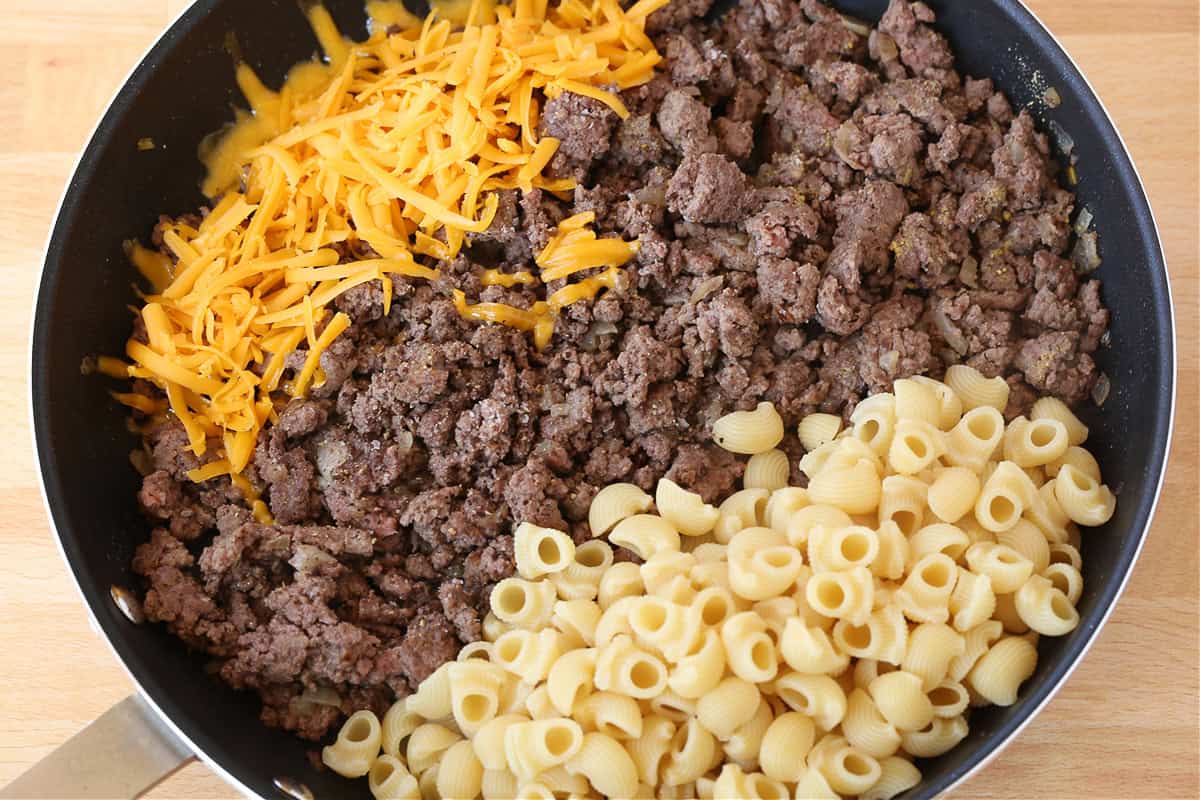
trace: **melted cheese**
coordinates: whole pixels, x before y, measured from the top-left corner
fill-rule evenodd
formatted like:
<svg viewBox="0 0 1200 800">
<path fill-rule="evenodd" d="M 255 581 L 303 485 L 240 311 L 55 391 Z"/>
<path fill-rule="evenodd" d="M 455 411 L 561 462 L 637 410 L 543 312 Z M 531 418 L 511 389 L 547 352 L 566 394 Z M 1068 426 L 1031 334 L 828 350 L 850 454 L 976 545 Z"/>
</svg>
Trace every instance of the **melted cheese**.
<svg viewBox="0 0 1200 800">
<path fill-rule="evenodd" d="M 416 258 L 453 259 L 470 238 L 490 227 L 498 208 L 498 190 L 539 188 L 561 194 L 573 191 L 574 181 L 543 176 L 560 143 L 538 135 L 540 103 L 568 91 L 595 98 L 623 116 L 628 113 L 612 88 L 626 89 L 649 81 L 660 58 L 644 31 L 646 15 L 666 0 L 641 0 L 627 12 L 614 0 L 564 0 L 553 8 L 542 0 L 520 0 L 513 6 L 497 6 L 490 0 L 442 0 L 427 20 L 417 20 L 397 2 L 368 2 L 371 35 L 364 43 L 346 40 L 322 5 L 309 5 L 306 12 L 325 58 L 295 66 L 278 92 L 266 86 L 245 62 L 237 66 L 237 82 L 251 109 L 201 147 L 208 174 L 202 187 L 215 203 L 197 227 L 178 220 L 162 225 L 163 254 L 130 242 L 126 252 L 153 289 L 140 312 L 146 335 L 128 341 L 126 374 L 156 383 L 188 433 L 190 450 L 201 456 L 214 447 L 216 459 L 193 474 L 194 481 L 229 475 L 260 506 L 241 473 L 252 457 L 259 431 L 274 421 L 277 392 L 300 398 L 322 380 L 320 357 L 354 321 L 330 307 L 339 295 L 378 280 L 385 312 L 390 310 L 395 278 L 437 280 L 440 274 Z M 541 273 L 485 274 L 484 285 L 533 285 L 597 271 L 525 309 L 491 303 L 468 304 L 460 291 L 453 298 L 460 315 L 529 331 L 540 349 L 549 344 L 560 309 L 617 284 L 621 266 L 637 253 L 637 244 L 595 237 L 591 217 L 569 219 L 536 261 Z M 127 393 L 117 399 L 146 413 L 161 413 L 161 404 Z M 287 381 L 285 359 L 305 345 L 303 366 Z M 380 256 L 347 262 L 342 254 L 366 250 Z"/>
</svg>

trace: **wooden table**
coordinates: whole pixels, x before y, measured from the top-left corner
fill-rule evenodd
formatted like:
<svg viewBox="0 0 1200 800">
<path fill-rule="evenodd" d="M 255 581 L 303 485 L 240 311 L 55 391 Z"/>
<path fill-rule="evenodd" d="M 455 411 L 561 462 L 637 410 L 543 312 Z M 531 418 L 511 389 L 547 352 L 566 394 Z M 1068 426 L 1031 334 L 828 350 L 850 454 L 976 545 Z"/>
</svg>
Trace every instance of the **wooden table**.
<svg viewBox="0 0 1200 800">
<path fill-rule="evenodd" d="M 1145 179 L 1165 240 L 1178 316 L 1180 379 L 1178 418 L 1171 467 L 1154 529 L 1129 588 L 1099 640 L 1063 691 L 1010 748 L 958 793 L 960 797 L 1047 798 L 1087 797 L 1194 798 L 1200 795 L 1198 772 L 1198 501 L 1198 251 L 1197 9 L 1195 0 L 1032 0 L 1031 5 L 1080 63 L 1120 126 Z M 36 482 L 26 410 L 29 315 L 45 236 L 64 182 L 93 124 L 128 71 L 187 0 L 0 0 L 0 269 L 0 367 L 10 387 L 0 398 L 10 448 L 0 463 L 0 677 L 0 786 L 6 783 L 132 690 L 130 682 L 90 625 L 49 532 Z M 154 798 L 232 798 L 238 795 L 201 764 L 193 764 L 154 790 Z"/>
</svg>

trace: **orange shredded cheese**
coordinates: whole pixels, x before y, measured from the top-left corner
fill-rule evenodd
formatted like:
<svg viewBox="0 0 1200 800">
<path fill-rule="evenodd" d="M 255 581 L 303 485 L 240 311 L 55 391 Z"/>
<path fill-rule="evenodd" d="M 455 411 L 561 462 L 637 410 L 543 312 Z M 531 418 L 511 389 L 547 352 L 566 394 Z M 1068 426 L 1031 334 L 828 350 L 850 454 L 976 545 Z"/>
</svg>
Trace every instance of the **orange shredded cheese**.
<svg viewBox="0 0 1200 800">
<path fill-rule="evenodd" d="M 436 280 L 440 274 L 416 258 L 453 259 L 472 235 L 488 229 L 498 209 L 498 190 L 539 188 L 559 193 L 572 191 L 574 182 L 542 175 L 558 148 L 557 139 L 537 137 L 540 103 L 567 91 L 595 98 L 624 116 L 628 112 L 610 87 L 629 88 L 647 82 L 661 58 L 644 32 L 646 15 L 667 0 L 641 0 L 626 13 L 615 0 L 565 0 L 553 7 L 540 0 L 498 6 L 489 0 L 453 0 L 422 21 L 405 12 L 400 3 L 371 0 L 371 35 L 364 43 L 346 40 L 320 4 L 306 10 L 326 59 L 293 67 L 281 91 L 269 90 L 246 64 L 238 65 L 237 82 L 252 109 L 201 148 L 209 172 L 203 188 L 216 203 L 198 226 L 178 220 L 161 225 L 164 254 L 129 242 L 126 253 L 152 286 L 140 312 L 146 336 L 128 341 L 126 375 L 155 382 L 187 432 L 191 451 L 216 457 L 191 475 L 196 482 L 227 475 L 260 505 L 241 473 L 252 457 L 258 433 L 275 419 L 277 392 L 300 398 L 323 379 L 319 358 L 353 322 L 329 306 L 337 297 L 363 283 L 380 281 L 385 312 L 390 309 L 396 277 Z M 531 331 L 539 349 L 550 342 L 558 309 L 616 284 L 620 267 L 636 254 L 638 244 L 598 238 L 575 217 L 537 259 L 543 283 L 591 270 L 606 270 L 557 291 L 528 310 L 497 304 L 468 305 L 461 291 L 453 299 L 462 316 Z M 489 277 L 494 284 L 536 283 L 531 272 Z M 297 350 L 304 353 L 303 367 L 287 381 L 284 360 Z M 122 394 L 117 399 L 149 413 L 154 401 Z M 374 251 L 377 257 L 346 261 L 342 253 Z"/>
</svg>

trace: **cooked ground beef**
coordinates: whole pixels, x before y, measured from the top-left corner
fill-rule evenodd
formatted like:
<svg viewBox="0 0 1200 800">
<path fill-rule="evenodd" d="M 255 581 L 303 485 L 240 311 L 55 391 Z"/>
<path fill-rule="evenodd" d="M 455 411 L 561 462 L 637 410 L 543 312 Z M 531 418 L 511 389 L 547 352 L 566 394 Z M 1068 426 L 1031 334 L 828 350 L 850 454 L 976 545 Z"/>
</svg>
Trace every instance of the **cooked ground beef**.
<svg viewBox="0 0 1200 800">
<path fill-rule="evenodd" d="M 715 24 L 704 20 L 709 0 L 674 0 L 650 25 L 666 63 L 652 83 L 624 93 L 631 114 L 625 121 L 594 100 L 567 93 L 546 103 L 540 131 L 563 140 L 550 171 L 580 181 L 571 202 L 540 192 L 503 194 L 496 223 L 442 270 L 438 284 L 398 281 L 392 313 L 381 315 L 379 286 L 363 286 L 336 301 L 356 322 L 320 361 L 327 377 L 311 399 L 292 402 L 262 436 L 247 477 L 268 502 L 277 524 L 259 525 L 226 479 L 194 486 L 185 475 L 198 464 L 178 423 L 162 423 L 146 435 L 152 463 L 138 499 L 156 526 L 133 564 L 146 581 L 147 615 L 216 660 L 225 681 L 262 694 L 264 721 L 317 739 L 339 720 L 339 710 L 306 701 L 305 690 L 335 689 L 345 710 L 384 707 L 393 694 L 405 694 L 479 632 L 491 585 L 514 571 L 511 526 L 522 519 L 587 537 L 587 505 L 602 484 L 628 480 L 650 490 L 664 474 L 714 501 L 736 486 L 743 464 L 711 443 L 710 426 L 722 414 L 772 400 L 790 427 L 811 411 L 848 414 L 862 397 L 915 373 L 939 376 L 949 363 L 966 363 L 1013 385 L 1008 417 L 1023 413 L 1037 392 L 1080 402 L 1097 376 L 1092 357 L 1109 322 L 1095 281 L 1079 277 L 1066 260 L 1073 196 L 1059 185 L 1047 138 L 985 80 L 961 77 L 926 5 L 894 0 L 878 28 L 864 38 L 816 0 L 745 0 Z M 447 295 L 453 285 L 477 300 L 530 306 L 546 288 L 479 286 L 481 268 L 524 269 L 565 215 L 594 210 L 600 232 L 642 241 L 626 287 L 565 311 L 549 348 L 540 354 L 520 331 L 462 320 Z M 795 461 L 803 450 L 789 438 L 784 447 Z"/>
</svg>

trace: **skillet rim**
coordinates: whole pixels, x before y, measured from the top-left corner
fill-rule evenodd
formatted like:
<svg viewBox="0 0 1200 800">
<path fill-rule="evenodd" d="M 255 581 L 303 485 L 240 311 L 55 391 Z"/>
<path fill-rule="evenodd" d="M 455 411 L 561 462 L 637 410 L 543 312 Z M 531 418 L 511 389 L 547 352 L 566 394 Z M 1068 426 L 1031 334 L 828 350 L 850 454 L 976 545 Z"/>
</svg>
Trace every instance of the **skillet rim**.
<svg viewBox="0 0 1200 800">
<path fill-rule="evenodd" d="M 88 137 L 65 186 L 48 233 L 31 317 L 29 414 L 31 432 L 38 463 L 38 484 L 54 539 L 85 606 L 93 629 L 100 633 L 141 696 L 152 707 L 165 725 L 221 778 L 249 798 L 261 796 L 223 765 L 227 762 L 242 767 L 241 760 L 220 741 L 208 735 L 173 700 L 174 694 L 144 666 L 122 639 L 124 623 L 97 615 L 97 607 L 108 601 L 102 592 L 91 593 L 84 588 L 83 576 L 90 571 L 74 540 L 63 535 L 50 494 L 63 506 L 62 491 L 47 428 L 37 412 L 49 399 L 45 358 L 49 327 L 36 324 L 40 318 L 50 319 L 50 284 L 63 268 L 59 232 L 79 210 L 72 189 L 91 180 L 98 166 L 95 156 L 146 81 L 171 51 L 223 0 L 195 0 L 166 27 L 124 79 Z M 1119 175 L 1118 184 L 1131 201 L 1136 224 L 1158 256 L 1147 264 L 1158 325 L 1167 345 L 1157 360 L 1157 371 L 1169 377 L 1169 393 L 1156 405 L 1153 423 L 1157 435 L 1150 441 L 1150 461 L 1158 463 L 1157 476 L 1135 544 L 1118 580 L 1104 583 L 1097 601 L 1102 612 L 1090 624 L 1086 637 L 1074 645 L 1075 652 L 1054 670 L 1037 675 L 1022 702 L 1032 704 L 990 736 L 976 754 L 961 759 L 932 781 L 924 782 L 904 797 L 933 797 L 955 789 L 990 764 L 1051 701 L 1087 655 L 1121 598 L 1149 536 L 1165 480 L 1173 437 L 1178 391 L 1178 348 L 1175 312 L 1168 265 L 1157 220 L 1138 168 L 1110 112 L 1085 73 L 1058 38 L 1022 0 L 988 0 L 1008 17 L 1038 53 L 1061 57 L 1087 90 L 1085 99 L 1095 103 L 1103 123 L 1097 129 Z M 258 775 L 265 787 L 271 777 Z M 192 730 L 185 733 L 181 721 Z"/>
</svg>

